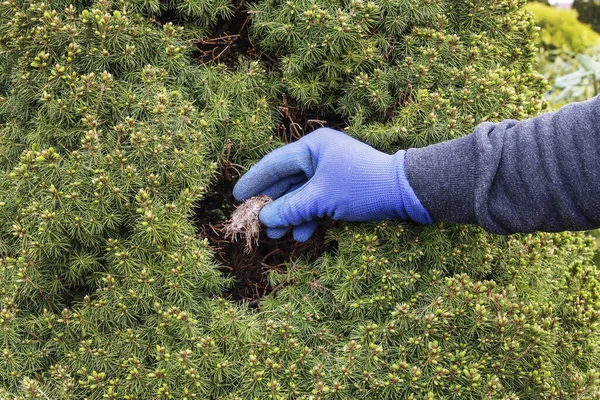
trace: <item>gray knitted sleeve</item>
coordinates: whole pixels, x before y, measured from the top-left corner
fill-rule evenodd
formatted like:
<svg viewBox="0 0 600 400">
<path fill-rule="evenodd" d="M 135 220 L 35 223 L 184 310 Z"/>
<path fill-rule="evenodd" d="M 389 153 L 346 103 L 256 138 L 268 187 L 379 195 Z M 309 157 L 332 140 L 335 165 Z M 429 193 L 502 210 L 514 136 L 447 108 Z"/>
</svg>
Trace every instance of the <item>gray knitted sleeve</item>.
<svg viewBox="0 0 600 400">
<path fill-rule="evenodd" d="M 499 123 L 481 123 L 471 135 L 422 148 L 408 149 L 406 156 L 406 172 L 408 180 L 420 201 L 435 221 L 474 223 L 493 233 L 506 234 L 540 231 L 586 230 L 600 227 L 600 95 L 588 101 L 566 105 L 560 110 L 522 121 L 506 120 Z"/>
</svg>

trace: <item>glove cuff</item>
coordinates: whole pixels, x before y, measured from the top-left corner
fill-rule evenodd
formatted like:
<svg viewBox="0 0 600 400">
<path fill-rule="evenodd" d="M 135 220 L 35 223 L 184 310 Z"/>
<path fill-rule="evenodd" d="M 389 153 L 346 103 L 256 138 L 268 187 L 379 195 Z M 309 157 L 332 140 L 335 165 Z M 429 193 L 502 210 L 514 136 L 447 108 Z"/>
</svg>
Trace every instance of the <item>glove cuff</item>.
<svg viewBox="0 0 600 400">
<path fill-rule="evenodd" d="M 379 152 L 366 152 L 361 155 L 357 155 L 358 159 L 356 170 L 352 172 L 351 192 L 349 197 L 351 210 L 343 214 L 351 217 L 346 219 L 363 221 L 368 220 L 397 219 L 409 219 L 424 224 L 432 224 L 432 219 L 415 194 L 408 181 L 405 170 L 405 151 L 401 150 L 393 155 Z"/>
</svg>

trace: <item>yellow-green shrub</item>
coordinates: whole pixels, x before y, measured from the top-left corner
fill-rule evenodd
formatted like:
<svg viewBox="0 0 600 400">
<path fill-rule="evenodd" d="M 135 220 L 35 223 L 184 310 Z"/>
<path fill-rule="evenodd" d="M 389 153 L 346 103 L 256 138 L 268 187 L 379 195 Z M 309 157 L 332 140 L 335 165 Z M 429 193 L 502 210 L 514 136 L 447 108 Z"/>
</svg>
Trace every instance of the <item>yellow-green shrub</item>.
<svg viewBox="0 0 600 400">
<path fill-rule="evenodd" d="M 547 49 L 560 49 L 569 50 L 575 52 L 583 52 L 599 43 L 599 35 L 595 32 L 589 26 L 578 21 L 578 13 L 574 10 L 561 10 L 539 3 L 531 3 L 527 5 L 527 9 L 533 13 L 535 18 L 535 22 L 541 29 L 539 37 L 539 45 Z"/>
</svg>

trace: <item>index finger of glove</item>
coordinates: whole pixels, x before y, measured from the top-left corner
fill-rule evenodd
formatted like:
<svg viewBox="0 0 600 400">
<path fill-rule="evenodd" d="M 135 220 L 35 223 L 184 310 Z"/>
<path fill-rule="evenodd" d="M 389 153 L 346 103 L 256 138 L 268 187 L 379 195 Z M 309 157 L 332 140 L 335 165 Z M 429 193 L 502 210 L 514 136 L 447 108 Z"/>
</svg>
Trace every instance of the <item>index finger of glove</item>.
<svg viewBox="0 0 600 400">
<path fill-rule="evenodd" d="M 276 183 L 289 177 L 300 173 L 304 173 L 308 179 L 314 175 L 314 171 L 311 154 L 307 147 L 300 143 L 296 142 L 282 147 L 273 151 L 265 156 L 246 173 L 242 176 L 233 189 L 233 194 L 237 201 L 242 201 L 259 194 Z"/>
</svg>

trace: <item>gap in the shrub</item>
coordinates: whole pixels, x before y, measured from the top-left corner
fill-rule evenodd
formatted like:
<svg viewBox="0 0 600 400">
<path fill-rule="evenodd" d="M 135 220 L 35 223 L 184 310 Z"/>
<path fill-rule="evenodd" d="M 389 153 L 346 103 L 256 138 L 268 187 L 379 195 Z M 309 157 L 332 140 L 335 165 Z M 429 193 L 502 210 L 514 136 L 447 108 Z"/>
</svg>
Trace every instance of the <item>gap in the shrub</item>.
<svg viewBox="0 0 600 400">
<path fill-rule="evenodd" d="M 303 109 L 290 97 L 284 93 L 279 108 L 279 113 L 282 120 L 277 125 L 277 135 L 282 142 L 289 143 L 295 141 L 321 127 L 327 127 L 335 129 L 342 130 L 348 125 L 347 121 L 339 115 L 325 113 L 317 109 Z"/>
<path fill-rule="evenodd" d="M 96 292 L 97 288 L 93 285 L 89 284 L 74 284 L 69 290 L 65 291 L 63 299 L 64 299 L 64 307 L 69 308 L 75 307 L 77 304 L 81 304 L 87 296 L 93 296 Z"/>
<path fill-rule="evenodd" d="M 284 272 L 288 262 L 300 258 L 309 263 L 315 261 L 321 254 L 334 248 L 335 243 L 325 241 L 325 232 L 335 223 L 331 221 L 322 222 L 313 235 L 308 241 L 301 243 L 295 241 L 290 232 L 283 238 L 275 240 L 268 238 L 263 227 L 260 233 L 257 244 L 249 254 L 245 250 L 245 240 L 235 241 L 225 237 L 224 225 L 237 205 L 232 195 L 233 186 L 239 177 L 226 162 L 222 167 L 222 172 L 218 181 L 214 184 L 195 210 L 193 218 L 199 235 L 207 238 L 215 253 L 215 259 L 221 266 L 225 275 L 235 276 L 235 284 L 226 291 L 223 295 L 233 300 L 246 302 L 255 307 L 261 298 L 269 294 L 274 289 L 267 283 L 267 272 L 273 270 Z"/>
<path fill-rule="evenodd" d="M 266 67 L 273 68 L 278 64 L 278 59 L 273 55 L 268 54 L 255 47 L 250 38 L 249 29 L 251 22 L 251 18 L 244 0 L 234 0 L 234 15 L 228 19 L 220 19 L 210 37 L 200 39 L 196 44 L 196 49 L 192 55 L 199 63 L 204 64 L 214 62 L 223 63 L 231 67 L 235 66 L 241 56 L 245 55 L 253 58 L 258 57 L 263 61 Z"/>
</svg>

